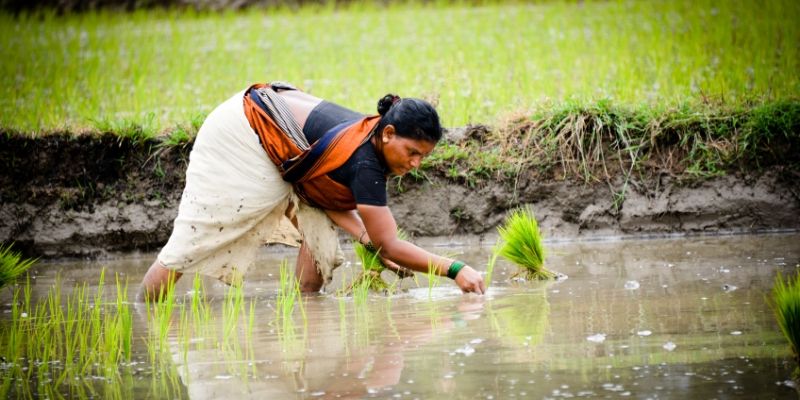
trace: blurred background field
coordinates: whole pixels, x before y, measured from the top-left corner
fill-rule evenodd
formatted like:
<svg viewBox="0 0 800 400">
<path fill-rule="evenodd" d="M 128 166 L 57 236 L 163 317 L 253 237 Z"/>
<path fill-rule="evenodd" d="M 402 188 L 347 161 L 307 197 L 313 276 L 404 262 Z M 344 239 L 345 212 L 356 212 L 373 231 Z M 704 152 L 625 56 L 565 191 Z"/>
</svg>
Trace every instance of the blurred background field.
<svg viewBox="0 0 800 400">
<path fill-rule="evenodd" d="M 694 107 L 744 109 L 781 101 L 797 101 L 800 85 L 800 2 L 792 0 L 760 1 L 675 1 L 638 1 L 463 4 L 455 2 L 384 4 L 313 5 L 220 11 L 146 9 L 127 12 L 109 10 L 59 15 L 54 10 L 0 14 L 0 129 L 31 134 L 58 131 L 114 131 L 128 125 L 139 125 L 149 134 L 162 134 L 181 126 L 197 126 L 213 107 L 254 82 L 287 80 L 314 94 L 368 114 L 374 112 L 377 99 L 389 91 L 436 102 L 446 127 L 476 123 L 499 125 L 519 116 L 533 116 L 546 109 L 604 104 L 648 110 Z"/>
</svg>

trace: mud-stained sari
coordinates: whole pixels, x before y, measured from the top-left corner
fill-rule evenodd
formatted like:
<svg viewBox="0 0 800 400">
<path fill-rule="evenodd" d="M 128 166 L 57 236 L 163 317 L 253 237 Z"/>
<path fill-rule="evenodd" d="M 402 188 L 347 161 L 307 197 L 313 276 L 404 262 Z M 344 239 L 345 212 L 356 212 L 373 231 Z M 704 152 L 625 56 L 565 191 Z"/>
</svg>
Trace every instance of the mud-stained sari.
<svg viewBox="0 0 800 400">
<path fill-rule="evenodd" d="M 170 239 L 157 257 L 164 267 L 183 273 L 199 273 L 215 277 L 228 284 L 240 284 L 245 273 L 255 259 L 258 250 L 264 243 L 283 243 L 296 246 L 305 241 L 313 256 L 316 266 L 326 284 L 332 279 L 333 269 L 343 262 L 335 226 L 319 207 L 338 209 L 355 208 L 348 188 L 330 180 L 325 174 L 345 161 L 349 155 L 346 151 L 352 141 L 362 141 L 376 121 L 368 117 L 344 136 L 334 135 L 340 143 L 348 145 L 322 155 L 292 185 L 282 177 L 283 161 L 300 156 L 292 162 L 302 162 L 302 151 L 290 148 L 292 154 L 274 150 L 285 145 L 270 118 L 249 105 L 246 91 L 234 95 L 211 112 L 201 127 L 195 140 L 186 174 L 186 182 Z M 282 157 L 280 167 L 275 164 L 276 156 Z M 255 131 L 250 124 L 257 123 Z M 249 120 L 247 114 L 256 116 Z"/>
</svg>

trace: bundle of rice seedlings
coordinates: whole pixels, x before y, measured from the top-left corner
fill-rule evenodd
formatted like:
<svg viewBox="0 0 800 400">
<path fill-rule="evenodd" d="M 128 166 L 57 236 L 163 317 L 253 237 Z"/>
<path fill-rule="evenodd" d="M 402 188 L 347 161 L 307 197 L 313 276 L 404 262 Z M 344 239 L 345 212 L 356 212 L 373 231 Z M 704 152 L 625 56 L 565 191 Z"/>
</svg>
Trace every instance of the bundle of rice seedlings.
<svg viewBox="0 0 800 400">
<path fill-rule="evenodd" d="M 0 246 L 0 288 L 14 281 L 34 264 L 35 260 L 27 259 L 23 259 L 20 253 L 11 250 L 11 245 L 6 246 Z"/>
<path fill-rule="evenodd" d="M 557 274 L 548 270 L 544 267 L 545 253 L 540 232 L 533 212 L 528 206 L 514 210 L 506 218 L 504 222 L 498 229 L 502 244 L 499 250 L 500 255 L 517 265 L 521 269 L 513 276 L 523 278 L 527 280 L 547 280 L 556 278 Z"/>
<path fill-rule="evenodd" d="M 795 370 L 795 376 L 800 379 L 800 273 L 796 274 L 794 278 L 788 276 L 785 281 L 783 275 L 779 272 L 775 280 L 775 284 L 772 291 L 772 306 L 774 310 L 776 318 L 782 332 L 790 344 L 792 352 L 799 367 Z"/>
<path fill-rule="evenodd" d="M 387 268 L 382 261 L 378 253 L 380 252 L 369 249 L 361 243 L 356 241 L 354 244 L 354 250 L 357 257 L 361 262 L 363 270 L 359 276 L 355 278 L 346 291 L 347 294 L 353 293 L 353 289 L 362 285 L 368 286 L 369 290 L 377 292 L 383 292 L 388 291 L 392 286 L 381 277 L 381 273 Z M 397 235 L 399 239 L 404 240 L 408 237 L 403 230 L 398 230 Z"/>
</svg>

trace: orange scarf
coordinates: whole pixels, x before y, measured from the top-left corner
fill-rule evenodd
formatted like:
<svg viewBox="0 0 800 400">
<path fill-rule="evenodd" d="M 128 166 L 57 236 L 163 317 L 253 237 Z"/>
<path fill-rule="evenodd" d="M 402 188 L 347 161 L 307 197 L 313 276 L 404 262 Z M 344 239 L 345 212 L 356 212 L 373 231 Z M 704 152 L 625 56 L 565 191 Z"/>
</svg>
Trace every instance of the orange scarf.
<svg viewBox="0 0 800 400">
<path fill-rule="evenodd" d="M 271 160 L 278 168 L 282 176 L 292 171 L 292 166 L 305 162 L 311 166 L 291 182 L 297 195 L 306 202 L 316 207 L 332 210 L 351 210 L 357 207 L 351 191 L 348 187 L 333 180 L 327 174 L 344 164 L 367 138 L 379 121 L 379 116 L 368 116 L 342 129 L 330 140 L 325 143 L 327 147 L 320 149 L 317 145 L 323 140 L 321 139 L 305 152 L 298 148 L 294 143 L 250 96 L 250 89 L 261 88 L 265 84 L 257 84 L 250 87 L 244 94 L 244 110 L 251 127 L 258 134 L 262 146 Z M 317 159 L 308 159 L 312 151 L 319 155 Z"/>
</svg>

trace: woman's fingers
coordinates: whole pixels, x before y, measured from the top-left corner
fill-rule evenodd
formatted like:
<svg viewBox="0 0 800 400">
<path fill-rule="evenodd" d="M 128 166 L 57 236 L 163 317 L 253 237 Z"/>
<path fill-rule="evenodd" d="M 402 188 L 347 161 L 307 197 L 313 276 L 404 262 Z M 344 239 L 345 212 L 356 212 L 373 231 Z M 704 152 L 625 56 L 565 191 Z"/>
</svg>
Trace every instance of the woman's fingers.
<svg viewBox="0 0 800 400">
<path fill-rule="evenodd" d="M 474 269 L 468 266 L 464 266 L 458 274 L 455 280 L 457 285 L 466 293 L 470 293 L 483 294 L 485 291 L 485 284 L 481 275 Z"/>
</svg>

